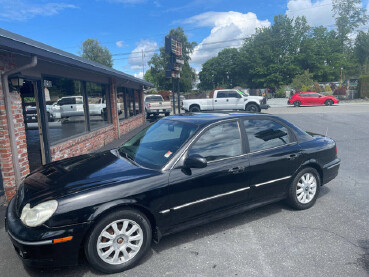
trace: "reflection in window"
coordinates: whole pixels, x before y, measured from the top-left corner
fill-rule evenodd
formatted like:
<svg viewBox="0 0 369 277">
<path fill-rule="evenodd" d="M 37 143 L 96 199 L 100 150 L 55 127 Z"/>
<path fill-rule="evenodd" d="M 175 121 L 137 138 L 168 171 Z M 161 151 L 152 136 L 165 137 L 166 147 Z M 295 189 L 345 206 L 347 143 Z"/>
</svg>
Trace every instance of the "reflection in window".
<svg viewBox="0 0 369 277">
<path fill-rule="evenodd" d="M 79 81 L 63 78 L 48 77 L 47 80 L 50 81 L 51 86 L 45 88 L 45 92 L 46 108 L 48 116 L 49 134 L 50 143 L 54 143 L 76 135 L 84 133 L 86 131 L 85 116 L 85 112 L 83 102 L 83 92 L 82 83 Z"/>
<path fill-rule="evenodd" d="M 276 122 L 269 120 L 265 120 L 254 119 L 250 120 L 245 120 L 244 123 L 249 143 L 250 152 L 253 152 L 271 148 L 284 145 L 290 142 L 287 129 L 283 126 Z"/>
<path fill-rule="evenodd" d="M 109 119 L 111 118 L 110 114 L 110 109 L 107 108 L 107 99 L 105 87 L 100 84 L 90 82 L 86 82 L 86 87 L 88 103 L 90 119 L 91 130 L 100 128 L 109 125 Z"/>
<path fill-rule="evenodd" d="M 118 113 L 119 120 L 123 120 L 125 119 L 139 114 L 142 113 L 141 100 L 141 95 L 139 91 L 127 88 L 121 87 L 120 86 L 117 90 Z"/>
<path fill-rule="evenodd" d="M 216 126 L 206 131 L 194 144 L 189 151 L 189 155 L 195 154 L 199 154 L 205 158 L 209 161 L 236 156 L 242 154 L 241 140 L 237 122 L 232 122 L 230 123 L 224 123 Z"/>
</svg>

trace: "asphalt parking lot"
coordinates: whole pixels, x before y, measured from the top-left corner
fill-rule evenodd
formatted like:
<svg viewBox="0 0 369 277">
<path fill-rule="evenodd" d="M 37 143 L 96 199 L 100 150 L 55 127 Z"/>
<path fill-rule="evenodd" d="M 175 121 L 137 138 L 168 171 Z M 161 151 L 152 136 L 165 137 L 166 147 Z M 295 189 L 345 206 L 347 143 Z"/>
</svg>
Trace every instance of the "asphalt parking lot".
<svg viewBox="0 0 369 277">
<path fill-rule="evenodd" d="M 328 135 L 337 141 L 338 154 L 342 161 L 338 177 L 322 188 L 320 196 L 315 206 L 306 211 L 294 211 L 282 202 L 267 206 L 163 238 L 159 245 L 153 244 L 150 252 L 136 268 L 113 276 L 369 276 L 369 270 L 369 157 L 369 104 L 353 104 L 328 107 L 296 107 L 274 106 L 266 112 L 281 116 L 305 130 L 325 134 L 328 127 Z M 98 272 L 93 271 L 86 262 L 77 267 L 48 270 L 38 270 L 24 267 L 14 250 L 4 230 L 3 221 L 0 221 L 0 276 L 100 276 Z"/>
</svg>

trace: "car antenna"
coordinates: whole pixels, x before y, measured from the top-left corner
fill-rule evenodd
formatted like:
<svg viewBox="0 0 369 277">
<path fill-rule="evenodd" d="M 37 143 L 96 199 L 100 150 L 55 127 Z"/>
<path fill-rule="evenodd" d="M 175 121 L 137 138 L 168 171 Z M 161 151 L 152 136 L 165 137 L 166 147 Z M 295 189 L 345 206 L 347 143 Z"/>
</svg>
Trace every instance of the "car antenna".
<svg viewBox="0 0 369 277">
<path fill-rule="evenodd" d="M 326 140 L 328 132 L 328 127 L 327 127 L 325 135 L 325 140 Z"/>
</svg>

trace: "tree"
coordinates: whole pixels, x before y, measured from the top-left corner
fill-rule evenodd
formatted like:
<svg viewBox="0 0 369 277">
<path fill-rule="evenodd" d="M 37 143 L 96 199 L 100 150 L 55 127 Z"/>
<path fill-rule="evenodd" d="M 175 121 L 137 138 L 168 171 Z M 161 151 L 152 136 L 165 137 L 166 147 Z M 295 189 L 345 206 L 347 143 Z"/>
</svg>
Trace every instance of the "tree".
<svg viewBox="0 0 369 277">
<path fill-rule="evenodd" d="M 180 81 L 180 91 L 189 91 L 192 89 L 192 85 L 196 80 L 196 75 L 194 70 L 190 67 L 189 63 L 190 59 L 190 55 L 193 51 L 194 47 L 196 46 L 196 42 L 189 42 L 183 30 L 180 26 L 175 29 L 171 29 L 168 34 L 170 36 L 175 36 L 182 44 L 182 52 L 184 61 L 184 65 L 182 65 L 182 70 L 180 73 L 181 76 Z M 154 83 L 157 88 L 161 90 L 172 90 L 172 83 L 171 79 L 165 77 L 165 71 L 167 70 L 169 63 L 169 56 L 165 52 L 165 47 L 160 47 L 160 54 L 154 54 L 148 63 L 150 67 L 150 72 L 152 79 L 151 83 Z M 175 83 L 175 89 L 177 89 L 177 83 Z"/>
<path fill-rule="evenodd" d="M 333 6 L 332 11 L 334 12 L 336 19 L 336 24 L 338 32 L 338 37 L 340 42 L 342 53 L 347 45 L 349 40 L 347 36 L 360 26 L 366 24 L 369 18 L 366 13 L 366 9 L 362 8 L 362 4 L 361 0 L 333 0 Z"/>
<path fill-rule="evenodd" d="M 314 84 L 313 80 L 312 79 L 312 74 L 307 70 L 302 73 L 303 74 L 297 75 L 295 78 L 294 77 L 290 86 L 296 91 L 298 92 L 302 91 L 306 91 L 310 89 L 311 89 Z"/>
<path fill-rule="evenodd" d="M 354 48 L 355 55 L 359 63 L 363 68 L 363 70 L 362 70 L 364 74 L 368 74 L 369 68 L 369 29 L 368 32 L 359 31 L 359 32 L 356 38 L 355 45 L 355 50 Z"/>
<path fill-rule="evenodd" d="M 212 58 L 205 62 L 202 67 L 202 70 L 199 74 L 200 83 L 199 88 L 206 90 L 210 90 L 216 87 L 220 86 L 226 88 L 231 88 L 235 86 L 242 86 L 246 85 L 245 81 L 241 73 L 241 66 L 240 53 L 237 49 L 233 48 L 224 49 L 218 53 L 217 57 Z"/>
<path fill-rule="evenodd" d="M 113 63 L 112 56 L 110 52 L 107 47 L 101 45 L 99 41 L 96 39 L 87 39 L 82 43 L 81 48 L 82 53 L 81 55 L 82 57 L 109 67 L 113 67 Z"/>
</svg>

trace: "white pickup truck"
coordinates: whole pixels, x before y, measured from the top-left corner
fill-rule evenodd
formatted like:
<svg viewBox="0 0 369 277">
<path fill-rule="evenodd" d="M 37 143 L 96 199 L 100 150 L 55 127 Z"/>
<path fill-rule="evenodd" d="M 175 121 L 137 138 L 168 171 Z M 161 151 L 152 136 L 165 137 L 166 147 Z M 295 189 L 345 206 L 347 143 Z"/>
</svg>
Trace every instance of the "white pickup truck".
<svg viewBox="0 0 369 277">
<path fill-rule="evenodd" d="M 194 99 L 184 100 L 182 108 L 186 111 L 193 112 L 207 111 L 226 110 L 242 110 L 250 112 L 259 112 L 263 109 L 267 109 L 270 107 L 266 103 L 266 98 L 259 96 L 251 96 L 246 93 L 239 90 L 233 89 L 228 89 L 224 90 L 214 90 L 213 98 L 209 99 Z"/>
<path fill-rule="evenodd" d="M 146 116 L 148 118 L 152 115 L 156 116 L 160 114 L 165 114 L 165 116 L 168 116 L 171 112 L 172 108 L 171 107 L 171 102 L 169 101 L 164 101 L 163 97 L 159 94 L 153 94 L 149 95 L 144 95 L 144 100 Z"/>
</svg>

